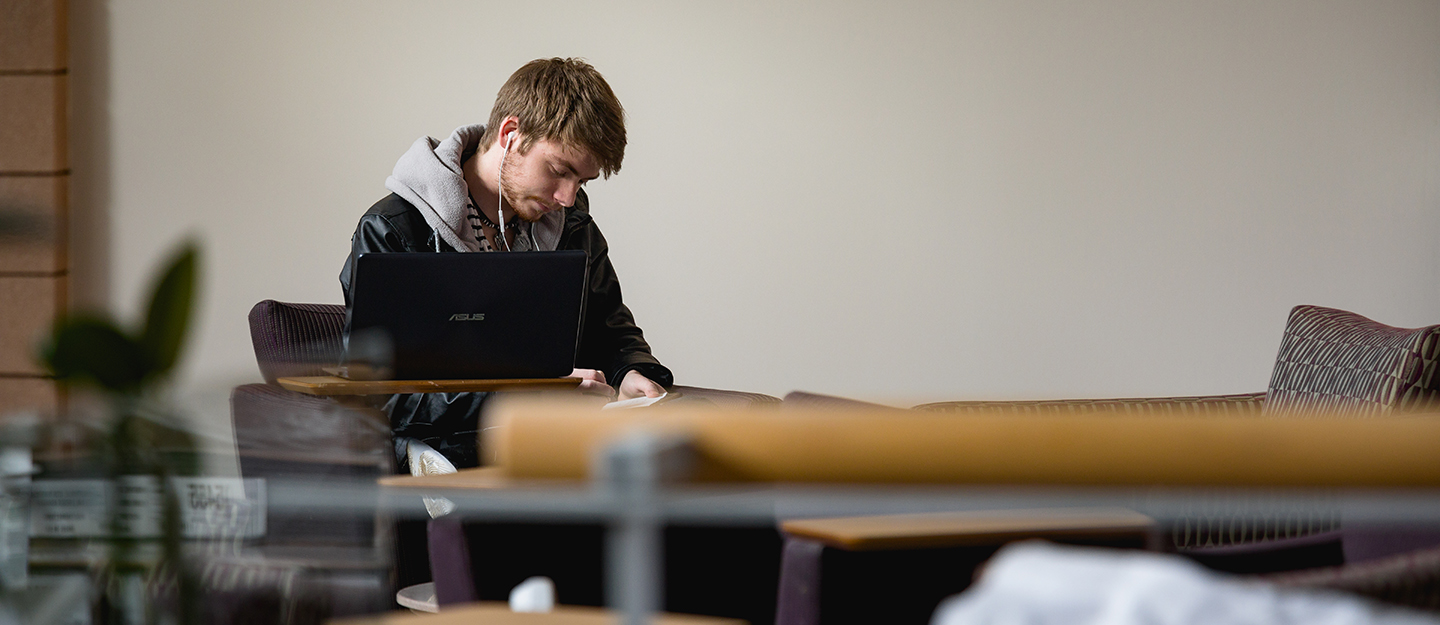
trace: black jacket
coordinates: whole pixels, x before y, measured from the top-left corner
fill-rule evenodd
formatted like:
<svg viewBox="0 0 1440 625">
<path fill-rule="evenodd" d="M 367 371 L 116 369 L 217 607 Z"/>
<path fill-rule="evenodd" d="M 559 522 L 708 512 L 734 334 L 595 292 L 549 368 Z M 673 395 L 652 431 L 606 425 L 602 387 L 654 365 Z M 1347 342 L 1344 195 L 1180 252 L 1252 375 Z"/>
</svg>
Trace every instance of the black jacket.
<svg viewBox="0 0 1440 625">
<path fill-rule="evenodd" d="M 557 249 L 586 251 L 589 258 L 588 292 L 582 319 L 575 367 L 600 370 L 615 387 L 631 369 L 666 387 L 673 385 L 673 374 L 653 356 L 628 307 L 622 301 L 620 285 L 608 257 L 608 244 L 588 213 L 588 198 L 581 190 L 573 207 L 565 209 L 565 224 Z M 419 439 L 436 448 L 458 466 L 475 466 L 479 408 L 486 394 L 482 393 L 395 395 L 387 404 L 394 436 Z M 359 254 L 369 252 L 433 252 L 437 247 L 436 234 L 416 208 L 393 192 L 375 204 L 363 215 L 352 238 L 352 251 L 339 276 L 347 309 L 346 332 L 348 337 L 351 299 L 350 289 L 354 260 Z M 442 239 L 438 243 L 441 252 L 456 251 Z"/>
</svg>

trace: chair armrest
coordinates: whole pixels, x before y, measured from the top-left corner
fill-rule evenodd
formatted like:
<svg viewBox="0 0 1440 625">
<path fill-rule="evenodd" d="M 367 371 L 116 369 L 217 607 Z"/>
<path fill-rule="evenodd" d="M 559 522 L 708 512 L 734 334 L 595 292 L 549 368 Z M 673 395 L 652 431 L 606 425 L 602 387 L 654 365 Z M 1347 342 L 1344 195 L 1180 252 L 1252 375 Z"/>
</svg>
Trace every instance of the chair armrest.
<svg viewBox="0 0 1440 625">
<path fill-rule="evenodd" d="M 1262 576 L 1260 579 L 1285 587 L 1318 588 L 1347 591 L 1392 603 L 1435 610 L 1440 601 L 1440 546 L 1366 562 Z"/>
<path fill-rule="evenodd" d="M 1291 537 L 1232 544 L 1216 547 L 1180 548 L 1179 553 L 1211 569 L 1238 574 L 1259 574 L 1289 571 L 1341 564 L 1343 560 L 1343 530 L 1333 529 Z"/>
<path fill-rule="evenodd" d="M 930 403 L 914 406 L 915 410 L 931 412 L 964 413 L 1066 414 L 1083 414 L 1107 411 L 1132 412 L 1138 414 L 1173 415 L 1259 416 L 1266 396 L 1265 392 L 1239 394 L 1148 398 L 1080 399 L 990 401 L 953 401 Z"/>
<path fill-rule="evenodd" d="M 784 398 L 783 403 L 789 408 L 844 410 L 895 411 L 905 410 L 881 404 L 838 396 L 814 393 L 799 390 L 788 393 Z"/>
<path fill-rule="evenodd" d="M 331 399 L 314 397 L 266 384 L 247 384 L 235 388 L 231 395 L 232 422 L 238 452 L 241 456 L 341 464 L 373 464 L 387 461 L 392 454 L 389 423 L 378 410 L 348 406 Z"/>
<path fill-rule="evenodd" d="M 735 408 L 758 407 L 780 403 L 780 399 L 769 395 L 740 391 L 724 390 L 690 386 L 675 385 L 669 388 L 669 392 L 679 394 L 688 399 L 697 399 L 706 400 L 720 407 Z"/>
</svg>

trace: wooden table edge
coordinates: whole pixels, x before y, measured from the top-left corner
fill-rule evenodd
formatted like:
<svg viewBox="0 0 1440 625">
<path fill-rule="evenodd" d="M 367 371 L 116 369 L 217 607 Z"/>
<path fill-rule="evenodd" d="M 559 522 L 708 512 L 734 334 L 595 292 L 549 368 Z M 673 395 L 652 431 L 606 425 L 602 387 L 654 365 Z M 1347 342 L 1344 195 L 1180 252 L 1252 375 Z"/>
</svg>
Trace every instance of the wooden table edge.
<svg viewBox="0 0 1440 625">
<path fill-rule="evenodd" d="M 424 476 L 398 475 L 380 477 L 376 480 L 381 487 L 403 489 L 471 489 L 477 490 L 496 489 L 585 487 L 589 482 L 583 480 L 528 478 L 515 479 L 508 476 L 503 467 L 478 467 L 467 469 L 463 469 L 451 474 Z"/>
<path fill-rule="evenodd" d="M 288 376 L 276 379 L 281 388 L 309 395 L 325 397 L 398 394 L 407 393 L 519 391 L 528 390 L 565 390 L 577 388 L 581 381 L 577 378 L 526 378 L 504 379 L 434 380 L 382 380 L 368 381 L 350 380 L 336 376 Z"/>
<path fill-rule="evenodd" d="M 1121 538 L 1127 536 L 1144 537 L 1158 526 L 1152 518 L 1130 510 L 1082 508 L 1073 510 L 1073 517 L 1060 509 L 953 512 L 791 519 L 781 523 L 781 531 L 787 535 L 816 541 L 831 547 L 852 551 L 950 547 L 995 544 L 1026 538 L 1074 538 L 1093 537 L 1099 539 Z M 882 526 L 893 522 L 894 529 L 877 531 L 864 529 L 863 525 Z M 930 528 L 914 529 L 912 521 L 925 521 Z M 942 525 L 953 525 L 953 529 L 930 529 Z"/>
<path fill-rule="evenodd" d="M 848 551 L 872 551 L 995 545 L 1029 538 L 1052 539 L 1068 539 L 1091 538 L 1099 540 L 1132 537 L 1139 539 L 1146 538 L 1153 527 L 1117 526 L 1056 529 L 1024 529 L 948 535 L 867 537 L 853 538 L 801 532 L 785 532 L 792 536 L 814 540 L 827 546 Z"/>
</svg>

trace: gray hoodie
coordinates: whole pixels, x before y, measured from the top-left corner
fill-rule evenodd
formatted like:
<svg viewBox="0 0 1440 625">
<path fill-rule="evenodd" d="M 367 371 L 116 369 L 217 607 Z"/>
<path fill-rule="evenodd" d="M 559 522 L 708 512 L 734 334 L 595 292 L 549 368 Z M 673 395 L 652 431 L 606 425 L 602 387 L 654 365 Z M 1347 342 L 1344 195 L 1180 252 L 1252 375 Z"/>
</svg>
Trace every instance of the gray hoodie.
<svg viewBox="0 0 1440 625">
<path fill-rule="evenodd" d="M 437 235 L 457 251 L 476 252 L 481 250 L 477 234 L 470 224 L 467 202 L 469 195 L 462 168 L 462 163 L 476 152 L 485 129 L 483 124 L 458 127 L 444 142 L 427 136 L 417 139 L 396 164 L 392 174 L 386 181 L 385 186 L 414 206 Z M 557 248 L 564 225 L 564 211 L 547 212 L 538 222 L 528 225 L 531 239 L 535 241 L 537 249 L 549 251 Z"/>
</svg>

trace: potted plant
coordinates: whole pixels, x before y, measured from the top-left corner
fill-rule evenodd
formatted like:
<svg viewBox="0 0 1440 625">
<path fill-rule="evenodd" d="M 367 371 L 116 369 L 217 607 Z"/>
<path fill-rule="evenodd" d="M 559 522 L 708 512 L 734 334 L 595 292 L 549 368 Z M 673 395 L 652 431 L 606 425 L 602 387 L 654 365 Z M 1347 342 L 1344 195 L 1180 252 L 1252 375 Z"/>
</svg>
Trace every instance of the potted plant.
<svg viewBox="0 0 1440 625">
<path fill-rule="evenodd" d="M 41 363 L 65 388 L 91 393 L 100 398 L 103 411 L 83 426 L 100 435 L 91 437 L 82 453 L 112 486 L 107 557 L 101 568 L 102 614 L 107 622 L 157 621 L 161 612 L 173 609 L 179 623 L 198 622 L 198 581 L 183 557 L 180 506 L 175 492 L 166 486 L 170 477 L 196 475 L 199 470 L 195 442 L 170 409 L 163 391 L 183 350 L 196 292 L 198 252 L 194 243 L 186 243 L 172 256 L 154 281 L 143 321 L 133 326 L 121 325 L 106 315 L 80 312 L 59 318 L 38 352 Z M 151 601 L 145 580 L 171 579 L 175 601 Z M 159 559 L 142 556 L 143 547 L 159 541 Z"/>
</svg>

